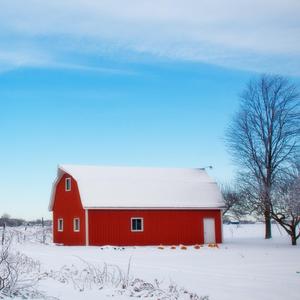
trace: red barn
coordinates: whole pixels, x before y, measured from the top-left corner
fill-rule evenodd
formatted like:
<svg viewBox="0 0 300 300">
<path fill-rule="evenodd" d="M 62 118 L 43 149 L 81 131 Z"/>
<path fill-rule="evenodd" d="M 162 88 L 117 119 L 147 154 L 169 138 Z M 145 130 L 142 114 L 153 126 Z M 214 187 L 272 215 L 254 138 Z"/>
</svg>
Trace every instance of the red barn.
<svg viewBox="0 0 300 300">
<path fill-rule="evenodd" d="M 174 245 L 183 244 L 187 245 L 222 242 L 222 215 L 223 199 L 216 183 L 207 174 L 204 169 L 156 168 L 83 166 L 71 165 L 60 165 L 58 169 L 58 174 L 53 186 L 49 209 L 53 214 L 53 235 L 55 243 L 67 245 L 118 245 L 122 246 L 133 245 Z"/>
</svg>

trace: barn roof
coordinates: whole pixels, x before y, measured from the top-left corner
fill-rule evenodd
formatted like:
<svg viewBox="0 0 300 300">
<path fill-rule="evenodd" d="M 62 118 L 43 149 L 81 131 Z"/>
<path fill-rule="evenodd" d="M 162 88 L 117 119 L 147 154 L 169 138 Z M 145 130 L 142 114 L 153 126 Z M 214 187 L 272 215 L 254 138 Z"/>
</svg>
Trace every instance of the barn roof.
<svg viewBox="0 0 300 300">
<path fill-rule="evenodd" d="M 198 208 L 202 209 L 209 208 L 220 208 L 224 206 L 223 198 L 217 185 L 208 175 L 205 170 L 201 169 L 175 168 L 153 168 L 131 167 L 112 167 L 92 166 L 70 165 L 59 165 L 58 170 L 57 178 L 54 183 L 49 208 L 52 211 L 56 186 L 62 176 L 66 173 L 70 175 L 76 180 L 79 190 L 83 207 L 86 209 L 95 208 L 125 208 L 147 208 L 151 209 L 162 208 L 188 208 L 186 209 Z"/>
</svg>

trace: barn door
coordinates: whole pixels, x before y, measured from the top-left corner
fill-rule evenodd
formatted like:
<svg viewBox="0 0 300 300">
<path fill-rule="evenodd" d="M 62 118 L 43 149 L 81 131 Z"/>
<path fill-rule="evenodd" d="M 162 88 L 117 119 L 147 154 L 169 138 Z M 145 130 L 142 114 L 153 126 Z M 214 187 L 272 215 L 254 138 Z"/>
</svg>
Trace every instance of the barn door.
<svg viewBox="0 0 300 300">
<path fill-rule="evenodd" d="M 216 239 L 215 238 L 215 222 L 214 218 L 205 218 L 203 219 L 204 235 L 204 243 L 207 244 L 211 243 L 215 243 Z"/>
</svg>

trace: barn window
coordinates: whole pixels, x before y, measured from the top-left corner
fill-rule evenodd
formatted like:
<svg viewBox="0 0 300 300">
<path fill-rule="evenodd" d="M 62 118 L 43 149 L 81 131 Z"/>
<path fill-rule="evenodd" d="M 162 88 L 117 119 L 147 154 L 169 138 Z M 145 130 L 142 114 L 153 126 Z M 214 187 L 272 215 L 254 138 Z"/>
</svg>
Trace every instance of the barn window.
<svg viewBox="0 0 300 300">
<path fill-rule="evenodd" d="M 131 218 L 131 231 L 143 231 L 143 218 Z"/>
<path fill-rule="evenodd" d="M 65 181 L 65 191 L 71 191 L 71 178 L 66 178 Z"/>
<path fill-rule="evenodd" d="M 63 230 L 63 219 L 61 218 L 59 219 L 58 220 L 58 231 L 62 232 Z"/>
<path fill-rule="evenodd" d="M 74 218 L 73 221 L 73 228 L 74 232 L 79 232 L 80 230 L 80 219 L 78 218 Z"/>
</svg>

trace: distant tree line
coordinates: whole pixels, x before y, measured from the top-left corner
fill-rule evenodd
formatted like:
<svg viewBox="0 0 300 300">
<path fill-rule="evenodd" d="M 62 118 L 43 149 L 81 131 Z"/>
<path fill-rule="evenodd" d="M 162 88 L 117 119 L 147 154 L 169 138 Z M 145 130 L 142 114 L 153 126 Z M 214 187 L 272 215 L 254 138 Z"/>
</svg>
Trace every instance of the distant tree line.
<svg viewBox="0 0 300 300">
<path fill-rule="evenodd" d="M 6 214 L 3 214 L 0 218 L 0 226 L 20 226 L 26 223 L 25 220 L 17 218 L 11 218 L 10 215 Z"/>
<path fill-rule="evenodd" d="M 22 225 L 26 226 L 43 225 L 48 226 L 52 225 L 52 221 L 51 220 L 47 220 L 39 219 L 27 221 L 23 219 L 19 218 L 12 218 L 9 214 L 5 213 L 0 217 L 0 225 L 1 227 L 6 226 L 13 227 L 22 226 Z"/>
</svg>

